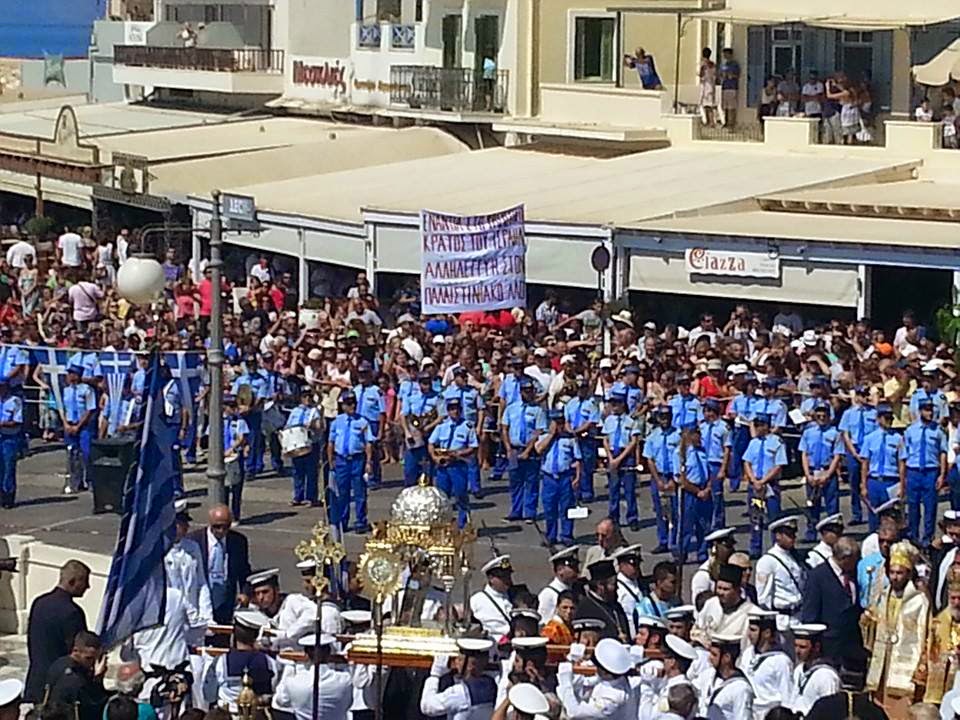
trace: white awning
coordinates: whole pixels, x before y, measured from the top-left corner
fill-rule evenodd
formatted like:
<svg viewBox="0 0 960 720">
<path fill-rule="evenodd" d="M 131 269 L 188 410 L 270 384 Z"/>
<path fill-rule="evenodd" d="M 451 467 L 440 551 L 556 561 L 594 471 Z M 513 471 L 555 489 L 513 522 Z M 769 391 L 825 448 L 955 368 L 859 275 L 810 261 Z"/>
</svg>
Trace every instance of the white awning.
<svg viewBox="0 0 960 720">
<path fill-rule="evenodd" d="M 954 41 L 947 47 L 926 63 L 911 67 L 916 83 L 929 86 L 942 86 L 948 84 L 951 80 L 960 78 L 960 39 Z"/>
<path fill-rule="evenodd" d="M 728 0 L 725 9 L 696 14 L 696 18 L 752 25 L 773 25 L 798 23 L 827 28 L 857 30 L 885 30 L 916 26 L 934 25 L 960 17 L 960 5 L 954 0 L 924 0 L 908 4 L 897 0 L 806 0 L 801 3 L 796 0 Z"/>
</svg>

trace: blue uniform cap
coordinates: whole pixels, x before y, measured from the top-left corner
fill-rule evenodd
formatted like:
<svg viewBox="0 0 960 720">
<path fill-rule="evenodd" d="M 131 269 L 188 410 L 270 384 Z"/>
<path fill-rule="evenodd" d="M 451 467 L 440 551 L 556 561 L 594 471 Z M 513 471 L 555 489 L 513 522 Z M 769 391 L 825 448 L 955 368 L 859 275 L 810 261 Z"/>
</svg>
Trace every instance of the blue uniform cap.
<svg viewBox="0 0 960 720">
<path fill-rule="evenodd" d="M 68 367 L 67 372 L 76 374 L 82 376 L 84 372 L 84 368 L 79 365 L 72 365 Z"/>
<path fill-rule="evenodd" d="M 744 381 L 747 383 L 756 383 L 757 379 L 756 375 L 752 372 L 748 372 L 744 374 Z"/>
<path fill-rule="evenodd" d="M 532 378 L 524 377 L 519 380 L 519 386 L 521 390 L 532 389 L 534 388 L 534 382 Z"/>
<path fill-rule="evenodd" d="M 606 400 L 609 402 L 617 402 L 626 403 L 626 394 L 622 392 L 610 391 L 607 395 Z"/>
<path fill-rule="evenodd" d="M 757 413 L 754 418 L 754 422 L 769 425 L 771 420 L 770 414 L 764 413 Z"/>
<path fill-rule="evenodd" d="M 830 383 L 828 379 L 825 376 L 819 375 L 811 379 L 810 383 L 811 387 L 818 386 L 828 386 Z"/>
<path fill-rule="evenodd" d="M 856 394 L 860 394 L 862 395 L 867 393 L 867 387 L 863 385 L 856 385 L 853 389 Z"/>
<path fill-rule="evenodd" d="M 661 405 L 656 408 L 655 413 L 660 416 L 672 415 L 672 408 L 668 405 Z"/>
<path fill-rule="evenodd" d="M 639 374 L 639 368 L 636 364 L 631 364 L 623 368 L 623 373 L 626 374 L 630 373 Z"/>
<path fill-rule="evenodd" d="M 236 404 L 236 396 L 232 394 L 226 393 L 223 396 L 223 400 L 224 404 Z"/>
<path fill-rule="evenodd" d="M 553 408 L 548 411 L 548 418 L 551 420 L 562 420 L 564 417 L 564 412 L 562 408 Z"/>
<path fill-rule="evenodd" d="M 692 422 L 684 423 L 681 429 L 684 431 L 691 431 L 698 430 L 699 428 L 698 424 L 694 421 Z"/>
<path fill-rule="evenodd" d="M 458 366 L 452 370 L 452 376 L 467 376 L 467 369 L 462 366 Z"/>
<path fill-rule="evenodd" d="M 690 384 L 691 380 L 690 376 L 686 374 L 679 374 L 676 378 L 676 384 Z"/>
<path fill-rule="evenodd" d="M 446 400 L 446 407 L 449 408 L 454 407 L 461 408 L 461 402 L 459 398 L 455 397 Z"/>
<path fill-rule="evenodd" d="M 354 392 L 350 391 L 340 394 L 340 402 L 343 403 L 350 403 L 348 402 L 356 403 L 357 398 Z"/>
<path fill-rule="evenodd" d="M 934 404 L 930 398 L 925 398 L 918 401 L 918 408 L 920 409 L 933 408 Z"/>
<path fill-rule="evenodd" d="M 816 411 L 820 411 L 829 412 L 829 408 L 830 408 L 829 404 L 823 401 L 818 401 L 820 402 L 815 403 L 813 410 Z"/>
<path fill-rule="evenodd" d="M 761 387 L 772 388 L 776 388 L 778 384 L 777 380 L 772 377 L 767 376 L 761 383 Z"/>
<path fill-rule="evenodd" d="M 421 372 L 417 374 L 417 379 L 419 383 L 425 381 L 429 382 L 432 381 L 432 376 L 427 372 Z"/>
<path fill-rule="evenodd" d="M 704 401 L 704 408 L 714 410 L 719 412 L 721 408 L 721 403 L 714 398 L 709 398 Z"/>
<path fill-rule="evenodd" d="M 887 415 L 891 416 L 894 414 L 893 409 L 891 405 L 887 403 L 880 403 L 877 407 L 877 415 Z"/>
<path fill-rule="evenodd" d="M 514 356 L 507 361 L 507 365 L 514 366 L 521 366 L 525 363 L 521 358 Z"/>
<path fill-rule="evenodd" d="M 369 362 L 364 360 L 359 363 L 358 368 L 358 372 L 372 372 L 372 367 Z"/>
</svg>

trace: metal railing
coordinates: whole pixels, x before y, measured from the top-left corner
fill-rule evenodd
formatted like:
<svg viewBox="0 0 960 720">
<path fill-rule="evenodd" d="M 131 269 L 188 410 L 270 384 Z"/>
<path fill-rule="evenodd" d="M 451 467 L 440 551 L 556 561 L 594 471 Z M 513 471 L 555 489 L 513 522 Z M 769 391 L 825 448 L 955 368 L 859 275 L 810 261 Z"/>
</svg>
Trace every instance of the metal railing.
<svg viewBox="0 0 960 720">
<path fill-rule="evenodd" d="M 413 49 L 415 45 L 417 26 L 414 24 L 394 24 L 390 26 L 391 32 L 391 49 Z"/>
<path fill-rule="evenodd" d="M 114 46 L 114 62 L 119 65 L 222 72 L 282 74 L 284 67 L 284 51 L 253 48 L 231 49 L 223 48 L 141 46 L 121 46 Z"/>
<path fill-rule="evenodd" d="M 390 100 L 392 104 L 406 105 L 413 109 L 425 109 L 455 112 L 486 112 L 498 114 L 505 113 L 508 94 L 509 70 L 496 70 L 492 77 L 484 77 L 484 73 L 467 68 L 441 68 L 433 66 L 393 65 L 390 74 Z"/>
<path fill-rule="evenodd" d="M 357 24 L 357 31 L 358 34 L 357 41 L 359 48 L 373 49 L 379 49 L 381 45 L 381 28 L 378 23 L 369 25 Z"/>
</svg>

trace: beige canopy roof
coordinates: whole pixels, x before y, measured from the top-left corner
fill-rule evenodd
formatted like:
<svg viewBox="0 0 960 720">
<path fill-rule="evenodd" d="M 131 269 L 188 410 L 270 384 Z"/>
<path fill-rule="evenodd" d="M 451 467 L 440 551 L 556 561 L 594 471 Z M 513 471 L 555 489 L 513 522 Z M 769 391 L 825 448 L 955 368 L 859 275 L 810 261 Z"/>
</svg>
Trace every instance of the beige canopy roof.
<svg viewBox="0 0 960 720">
<path fill-rule="evenodd" d="M 863 30 L 895 29 L 904 27 L 934 25 L 960 17 L 960 4 L 955 0 L 924 0 L 907 4 L 901 0 L 793 0 L 727 0 L 725 9 L 696 14 L 698 18 L 757 25 L 772 25 L 790 23 L 803 23 L 808 25 L 840 29 Z"/>
<path fill-rule="evenodd" d="M 928 62 L 923 64 L 913 66 L 912 71 L 917 83 L 930 86 L 940 86 L 948 84 L 953 79 L 960 79 L 960 39 L 957 39 Z"/>
</svg>

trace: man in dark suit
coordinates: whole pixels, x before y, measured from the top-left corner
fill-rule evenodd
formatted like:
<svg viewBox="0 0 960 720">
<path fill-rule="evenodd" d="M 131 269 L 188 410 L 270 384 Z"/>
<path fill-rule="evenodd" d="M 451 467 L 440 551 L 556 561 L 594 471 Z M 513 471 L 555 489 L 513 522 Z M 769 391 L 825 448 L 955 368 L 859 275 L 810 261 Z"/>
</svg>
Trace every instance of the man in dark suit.
<svg viewBox="0 0 960 720">
<path fill-rule="evenodd" d="M 58 585 L 54 589 L 36 598 L 31 606 L 27 630 L 29 665 L 24 687 L 24 701 L 34 703 L 42 701 L 48 672 L 55 661 L 71 652 L 75 635 L 87 629 L 85 612 L 74 600 L 83 596 L 89 587 L 90 568 L 78 560 L 70 560 L 61 567 Z"/>
<path fill-rule="evenodd" d="M 860 551 L 856 540 L 850 537 L 843 537 L 834 545 L 832 557 L 811 571 L 808 575 L 803 597 L 801 617 L 802 622 L 823 624 L 827 626 L 824 636 L 824 655 L 839 660 L 842 667 L 855 671 L 865 668 L 866 657 L 859 625 L 860 608 L 856 569 L 860 556 Z"/>
<path fill-rule="evenodd" d="M 588 588 L 579 601 L 575 613 L 575 619 L 598 619 L 604 623 L 604 629 L 600 634 L 602 638 L 613 638 L 627 643 L 631 641 L 628 619 L 617 598 L 617 579 L 613 560 L 601 559 L 594 562 L 586 568 L 589 575 Z"/>
<path fill-rule="evenodd" d="M 231 624 L 238 597 L 244 593 L 246 586 L 246 579 L 251 573 L 247 537 L 231 529 L 233 519 L 230 509 L 225 505 L 219 505 L 210 509 L 208 516 L 209 522 L 208 527 L 191 532 L 188 536 L 199 545 L 203 561 L 201 565 L 205 580 L 210 590 L 214 621 L 219 624 Z"/>
</svg>

